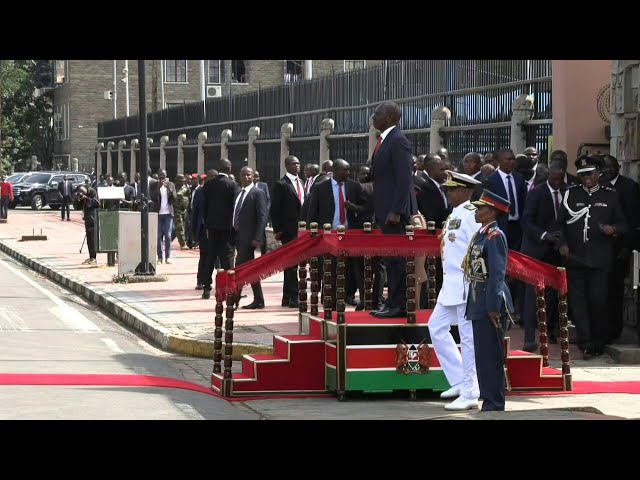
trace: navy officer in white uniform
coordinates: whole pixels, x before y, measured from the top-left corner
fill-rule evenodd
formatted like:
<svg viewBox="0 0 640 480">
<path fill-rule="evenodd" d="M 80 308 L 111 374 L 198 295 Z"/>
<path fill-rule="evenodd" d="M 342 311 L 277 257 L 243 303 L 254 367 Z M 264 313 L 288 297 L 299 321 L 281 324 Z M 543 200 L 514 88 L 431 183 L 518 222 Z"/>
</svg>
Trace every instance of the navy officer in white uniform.
<svg viewBox="0 0 640 480">
<path fill-rule="evenodd" d="M 479 387 L 476 373 L 474 343 L 472 323 L 465 318 L 468 289 L 461 266 L 471 240 L 481 225 L 475 221 L 475 208 L 470 201 L 475 188 L 482 183 L 468 175 L 447 170 L 448 177 L 443 186 L 447 187 L 448 202 L 453 208 L 443 227 L 441 235 L 441 256 L 443 272 L 443 283 L 434 309 L 428 323 L 432 344 L 444 373 L 451 388 L 440 394 L 443 399 L 456 399 L 444 407 L 448 410 L 463 410 L 478 408 Z M 450 326 L 458 324 L 461 348 L 460 352 L 450 332 Z"/>
</svg>

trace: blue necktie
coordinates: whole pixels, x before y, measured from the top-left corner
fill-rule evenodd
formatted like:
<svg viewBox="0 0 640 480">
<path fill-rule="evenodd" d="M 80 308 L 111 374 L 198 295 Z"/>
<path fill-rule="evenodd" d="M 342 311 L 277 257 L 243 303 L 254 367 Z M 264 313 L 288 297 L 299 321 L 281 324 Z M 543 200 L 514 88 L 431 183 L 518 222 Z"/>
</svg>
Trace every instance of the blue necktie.
<svg viewBox="0 0 640 480">
<path fill-rule="evenodd" d="M 510 203 L 509 210 L 509 214 L 513 216 L 515 216 L 516 213 L 515 202 L 516 197 L 514 192 L 513 185 L 510 174 L 505 177 L 507 178 L 508 186 L 508 194 Z"/>
<path fill-rule="evenodd" d="M 235 231 L 239 230 L 239 215 L 241 208 L 243 200 L 243 198 L 245 194 L 245 190 L 243 189 L 242 191 L 234 212 L 233 227 Z"/>
</svg>

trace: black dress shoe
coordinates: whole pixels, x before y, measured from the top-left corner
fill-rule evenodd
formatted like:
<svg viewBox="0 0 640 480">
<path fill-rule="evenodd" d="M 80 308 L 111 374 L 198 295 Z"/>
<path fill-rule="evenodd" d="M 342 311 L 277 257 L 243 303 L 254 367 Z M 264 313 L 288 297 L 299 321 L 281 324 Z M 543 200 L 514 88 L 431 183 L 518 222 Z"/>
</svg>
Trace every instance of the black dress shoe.
<svg viewBox="0 0 640 480">
<path fill-rule="evenodd" d="M 289 305 L 289 300 L 283 298 L 281 304 L 282 307 L 288 307 Z"/>
<path fill-rule="evenodd" d="M 364 303 L 362 302 L 358 302 L 356 306 L 355 311 L 363 311 L 364 309 Z"/>
<path fill-rule="evenodd" d="M 288 307 L 291 308 L 299 308 L 299 302 L 296 300 L 290 300 L 288 304 Z"/>
<path fill-rule="evenodd" d="M 263 309 L 266 307 L 265 306 L 264 302 L 257 302 L 254 300 L 253 302 L 249 304 L 242 307 L 240 308 L 245 309 Z"/>
<path fill-rule="evenodd" d="M 386 305 L 381 308 L 382 309 L 373 310 L 369 311 L 369 314 L 376 317 L 377 313 L 385 312 L 389 310 L 389 306 L 388 308 Z"/>
<path fill-rule="evenodd" d="M 589 348 L 585 348 L 583 352 L 583 359 L 586 360 L 590 360 L 593 356 L 592 350 Z"/>
<path fill-rule="evenodd" d="M 530 353 L 535 353 L 538 349 L 538 344 L 534 342 L 532 343 L 525 343 L 524 347 L 523 345 L 523 350 Z"/>
<path fill-rule="evenodd" d="M 385 311 L 378 311 L 374 316 L 377 318 L 399 318 L 407 316 L 407 311 L 398 307 L 392 307 Z"/>
<path fill-rule="evenodd" d="M 209 299 L 210 297 L 210 295 L 211 289 L 204 289 L 202 295 L 201 299 Z"/>
<path fill-rule="evenodd" d="M 203 285 L 199 283 L 198 283 L 195 288 L 195 290 L 203 290 Z"/>
</svg>

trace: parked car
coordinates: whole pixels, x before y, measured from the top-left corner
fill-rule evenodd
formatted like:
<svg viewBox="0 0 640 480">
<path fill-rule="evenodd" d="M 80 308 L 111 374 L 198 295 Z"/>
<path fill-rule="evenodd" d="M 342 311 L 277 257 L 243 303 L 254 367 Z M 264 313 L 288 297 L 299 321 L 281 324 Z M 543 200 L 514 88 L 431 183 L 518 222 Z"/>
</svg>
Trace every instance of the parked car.
<svg viewBox="0 0 640 480">
<path fill-rule="evenodd" d="M 13 186 L 14 194 L 14 202 L 18 205 L 29 206 L 36 211 L 47 205 L 54 210 L 60 209 L 62 199 L 58 189 L 58 184 L 63 180 L 65 173 L 72 181 L 74 190 L 79 184 L 84 184 L 86 179 L 90 179 L 88 175 L 75 172 L 33 172 L 21 181 Z"/>
<path fill-rule="evenodd" d="M 12 184 L 12 187 L 17 184 L 25 180 L 32 172 L 15 172 L 6 178 L 5 181 Z M 19 201 L 14 195 L 14 200 L 9 204 L 9 208 L 15 209 Z"/>
</svg>

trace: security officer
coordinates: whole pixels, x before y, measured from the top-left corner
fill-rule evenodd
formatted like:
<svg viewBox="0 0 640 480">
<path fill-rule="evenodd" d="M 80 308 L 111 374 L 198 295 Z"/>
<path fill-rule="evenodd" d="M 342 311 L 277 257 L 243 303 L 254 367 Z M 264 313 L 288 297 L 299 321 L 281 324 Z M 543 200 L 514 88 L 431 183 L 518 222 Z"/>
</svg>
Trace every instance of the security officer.
<svg viewBox="0 0 640 480">
<path fill-rule="evenodd" d="M 469 200 L 476 186 L 482 183 L 468 175 L 447 170 L 448 178 L 443 184 L 447 192 L 448 204 L 454 208 L 444 223 L 441 235 L 441 257 L 443 272 L 443 283 L 434 309 L 428 323 L 432 344 L 444 373 L 451 387 L 441 394 L 441 398 L 458 398 L 444 407 L 448 410 L 464 410 L 478 408 L 479 389 L 476 372 L 472 322 L 465 318 L 467 284 L 464 280 L 461 265 L 471 239 L 481 226 L 475 220 L 474 207 Z M 449 328 L 457 323 L 460 337 L 461 353 L 458 349 Z"/>
<path fill-rule="evenodd" d="M 485 189 L 479 199 L 472 203 L 477 206 L 474 219 L 482 226 L 470 243 L 462 265 L 466 281 L 470 282 L 465 315 L 472 322 L 477 373 L 480 390 L 480 396 L 483 400 L 482 411 L 505 411 L 505 372 L 504 335 L 507 317 L 514 311 L 510 292 L 505 282 L 508 250 L 506 236 L 498 227 L 497 221 L 501 215 L 509 213 L 509 201 L 490 191 Z"/>
<path fill-rule="evenodd" d="M 558 221 L 561 235 L 558 244 L 560 253 L 567 266 L 567 277 L 570 307 L 576 327 L 578 347 L 582 350 L 584 360 L 588 360 L 594 355 L 601 355 L 607 338 L 607 310 L 608 276 L 614 262 L 614 240 L 616 236 L 624 234 L 627 226 L 616 192 L 609 187 L 600 185 L 599 181 L 601 166 L 600 158 L 584 155 L 576 161 L 577 173 L 582 185 L 569 188 L 564 194 Z"/>
<path fill-rule="evenodd" d="M 175 232 L 182 251 L 188 249 L 185 238 L 185 219 L 186 211 L 189 205 L 189 191 L 186 182 L 185 176 L 181 174 L 177 174 L 175 178 L 176 198 L 174 205 L 174 222 Z"/>
</svg>

